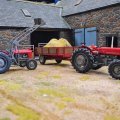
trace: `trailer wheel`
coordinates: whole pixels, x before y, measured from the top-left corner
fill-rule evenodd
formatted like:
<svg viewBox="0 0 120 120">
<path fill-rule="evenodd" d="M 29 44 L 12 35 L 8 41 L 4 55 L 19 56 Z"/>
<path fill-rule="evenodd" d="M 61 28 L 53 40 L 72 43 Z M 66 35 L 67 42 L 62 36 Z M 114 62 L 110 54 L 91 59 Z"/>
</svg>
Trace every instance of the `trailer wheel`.
<svg viewBox="0 0 120 120">
<path fill-rule="evenodd" d="M 97 70 L 101 68 L 103 66 L 101 65 L 93 65 L 92 69 L 95 70 Z"/>
<path fill-rule="evenodd" d="M 54 60 L 59 64 L 63 61 L 59 59 L 58 59 Z"/>
<path fill-rule="evenodd" d="M 120 61 L 116 61 L 112 62 L 109 66 L 109 73 L 112 77 L 116 79 L 120 79 Z"/>
<path fill-rule="evenodd" d="M 31 70 L 35 70 L 37 68 L 37 64 L 36 60 L 32 59 L 30 60 L 28 60 L 26 64 L 27 69 Z"/>
<path fill-rule="evenodd" d="M 11 65 L 11 59 L 4 53 L 0 52 L 0 74 L 4 73 L 9 70 L 9 69 Z"/>
<path fill-rule="evenodd" d="M 26 65 L 26 61 L 21 61 L 19 66 L 21 67 L 25 67 Z"/>
<path fill-rule="evenodd" d="M 91 53 L 88 49 L 84 48 L 80 48 L 82 49 L 78 49 L 73 52 L 72 61 L 72 65 L 74 68 L 74 70 L 75 68 L 77 72 L 84 73 L 88 72 L 92 67 L 92 66 L 94 59 Z"/>
<path fill-rule="evenodd" d="M 46 61 L 46 58 L 45 57 L 41 55 L 40 57 L 39 55 L 39 60 L 40 64 L 44 65 Z"/>
</svg>

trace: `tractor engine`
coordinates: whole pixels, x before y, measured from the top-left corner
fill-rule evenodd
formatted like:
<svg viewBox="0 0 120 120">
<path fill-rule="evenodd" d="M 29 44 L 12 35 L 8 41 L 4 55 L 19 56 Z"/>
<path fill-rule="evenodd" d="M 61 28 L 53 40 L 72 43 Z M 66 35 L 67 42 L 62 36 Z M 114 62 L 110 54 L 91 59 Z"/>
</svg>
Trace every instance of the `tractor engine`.
<svg viewBox="0 0 120 120">
<path fill-rule="evenodd" d="M 114 59 L 114 61 L 119 59 L 118 58 L 117 56 L 107 55 L 94 55 L 94 60 L 95 64 L 101 64 L 103 66 L 108 66 Z"/>
<path fill-rule="evenodd" d="M 24 53 L 25 54 L 16 53 L 18 54 L 14 54 L 15 59 L 18 60 L 18 58 L 21 59 L 28 59 L 28 54 Z"/>
<path fill-rule="evenodd" d="M 23 49 L 21 50 L 15 50 L 14 53 L 15 60 L 17 60 L 12 64 L 16 64 L 16 61 L 18 63 L 20 67 L 22 67 L 26 66 L 26 61 L 33 58 L 33 55 L 32 50 L 28 49 Z"/>
</svg>

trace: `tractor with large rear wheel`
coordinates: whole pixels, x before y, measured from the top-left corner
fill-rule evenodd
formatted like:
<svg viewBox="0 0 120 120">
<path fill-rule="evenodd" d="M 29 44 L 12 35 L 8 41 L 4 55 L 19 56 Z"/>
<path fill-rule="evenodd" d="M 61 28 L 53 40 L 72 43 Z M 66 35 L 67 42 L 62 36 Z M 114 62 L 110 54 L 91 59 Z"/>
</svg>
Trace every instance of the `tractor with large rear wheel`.
<svg viewBox="0 0 120 120">
<path fill-rule="evenodd" d="M 37 65 L 37 61 L 34 58 L 33 51 L 34 53 L 34 45 L 21 45 L 20 43 L 28 36 L 42 25 L 44 25 L 45 24 L 43 20 L 40 18 L 35 18 L 34 20 L 34 24 L 35 23 L 33 27 L 26 28 L 25 30 L 24 30 L 14 38 L 10 41 L 9 46 L 7 50 L 1 50 L 0 53 L 0 74 L 7 72 L 11 66 L 12 65 L 16 65 L 22 67 L 26 67 L 30 70 L 32 70 L 36 69 Z"/>
<path fill-rule="evenodd" d="M 85 73 L 91 70 L 91 69 L 95 70 L 99 69 L 104 66 L 108 66 L 108 71 L 111 76 L 116 79 L 120 79 L 120 48 L 101 47 L 92 46 L 88 47 L 83 45 L 77 49 L 73 52 L 72 59 L 71 61 L 74 68 L 77 72 L 81 73 Z"/>
</svg>

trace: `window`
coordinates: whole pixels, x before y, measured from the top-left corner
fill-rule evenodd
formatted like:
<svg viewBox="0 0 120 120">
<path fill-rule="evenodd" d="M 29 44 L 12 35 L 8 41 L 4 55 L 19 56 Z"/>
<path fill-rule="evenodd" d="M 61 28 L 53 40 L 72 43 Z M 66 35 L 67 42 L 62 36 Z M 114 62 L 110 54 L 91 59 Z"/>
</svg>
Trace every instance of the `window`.
<svg viewBox="0 0 120 120">
<path fill-rule="evenodd" d="M 106 39 L 106 47 L 118 47 L 118 37 L 114 36 L 107 36 Z"/>
<path fill-rule="evenodd" d="M 38 2 L 51 3 L 56 3 L 61 0 L 29 0 L 27 1 Z"/>
<path fill-rule="evenodd" d="M 22 9 L 23 14 L 27 17 L 31 17 L 31 16 L 28 10 L 24 9 Z"/>
<path fill-rule="evenodd" d="M 60 1 L 61 0 L 54 0 L 54 3 L 56 3 Z"/>
</svg>

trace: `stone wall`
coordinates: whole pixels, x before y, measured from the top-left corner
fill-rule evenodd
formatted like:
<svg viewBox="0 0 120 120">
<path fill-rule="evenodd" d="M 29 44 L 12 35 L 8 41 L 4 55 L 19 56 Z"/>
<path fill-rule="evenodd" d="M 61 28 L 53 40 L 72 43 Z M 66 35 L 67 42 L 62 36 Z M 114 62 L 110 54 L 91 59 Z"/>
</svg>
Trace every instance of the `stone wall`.
<svg viewBox="0 0 120 120">
<path fill-rule="evenodd" d="M 83 24 L 85 24 L 84 28 L 85 27 L 87 28 L 90 27 L 97 27 L 98 33 L 97 35 L 98 43 L 99 46 L 105 46 L 106 44 L 106 40 L 105 38 L 106 34 L 117 34 L 119 38 L 119 47 L 120 45 L 120 5 L 116 5 L 118 6 L 114 6 L 107 8 L 97 10 L 84 13 L 68 16 L 65 17 L 65 19 L 70 25 L 73 29 L 78 29 L 83 28 Z"/>
<path fill-rule="evenodd" d="M 10 40 L 11 40 L 22 31 L 25 29 L 20 29 L 10 28 L 12 29 L 8 28 L 0 28 L 0 50 L 8 49 L 9 48 L 9 44 Z M 72 39 L 72 32 L 70 31 L 65 30 L 67 31 L 61 31 L 60 34 L 60 38 L 64 38 L 68 40 L 69 40 L 70 43 L 71 41 L 71 45 L 73 40 Z M 31 44 L 30 39 L 30 35 L 24 39 L 20 44 L 25 45 L 30 45 Z"/>
<path fill-rule="evenodd" d="M 3 50 L 8 48 L 10 40 L 20 33 L 23 29 L 14 29 L 10 28 L 12 29 L 8 28 L 10 29 L 6 28 L 0 28 L 0 50 Z M 21 43 L 24 44 L 30 44 L 30 37 L 28 37 Z"/>
</svg>

